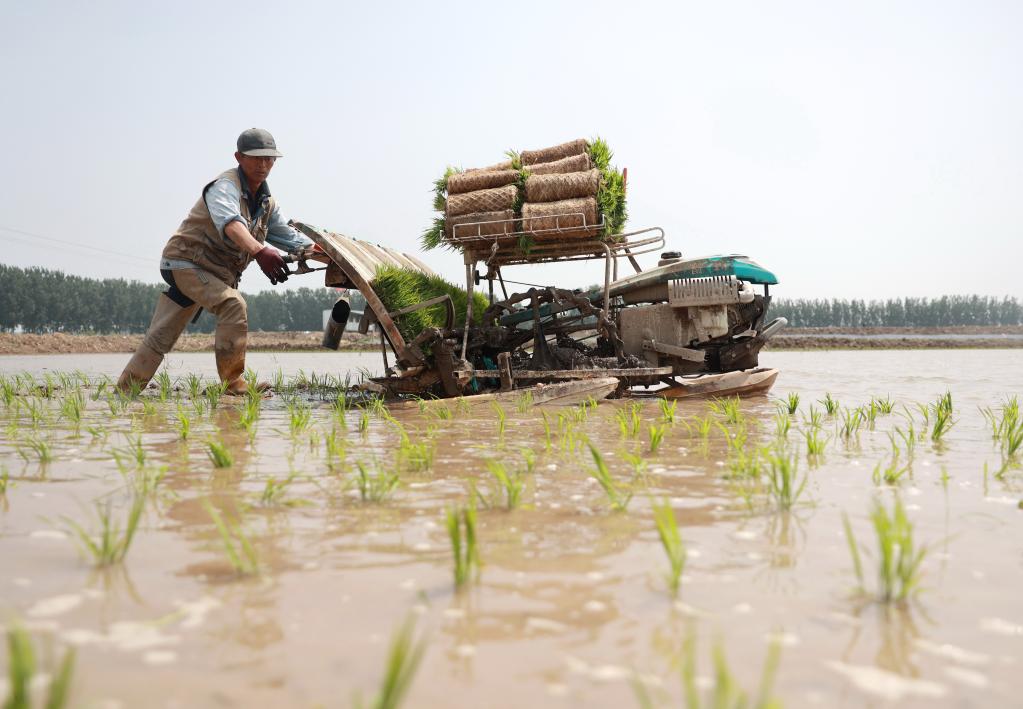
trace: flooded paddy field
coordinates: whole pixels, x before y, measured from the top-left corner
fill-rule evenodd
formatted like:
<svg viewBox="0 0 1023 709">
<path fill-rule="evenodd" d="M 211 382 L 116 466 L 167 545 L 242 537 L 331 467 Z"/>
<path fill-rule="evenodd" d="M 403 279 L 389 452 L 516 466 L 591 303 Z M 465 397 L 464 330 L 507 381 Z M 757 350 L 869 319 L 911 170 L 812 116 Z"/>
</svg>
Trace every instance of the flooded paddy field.
<svg viewBox="0 0 1023 709">
<path fill-rule="evenodd" d="M 689 693 L 746 692 L 751 705 L 772 696 L 785 706 L 1010 706 L 1023 688 L 1023 509 L 1023 422 L 1013 404 L 1023 392 L 1023 367 L 1013 350 L 767 352 L 761 363 L 783 371 L 770 397 L 710 402 L 631 399 L 572 407 L 533 407 L 527 397 L 502 409 L 456 401 L 358 406 L 337 396 L 337 380 L 383 369 L 379 354 L 252 353 L 249 364 L 279 389 L 263 401 L 205 395 L 192 373 L 213 381 L 212 354 L 171 355 L 165 384 L 131 400 L 112 396 L 103 377 L 117 377 L 126 355 L 0 356 L 0 622 L 27 635 L 40 674 L 53 674 L 69 648 L 75 648 L 70 707 L 354 706 L 357 695 L 372 706 L 390 669 L 409 679 L 406 707 L 567 707 L 682 706 Z M 394 649 L 406 649 L 406 663 L 388 660 Z M 7 646 L 0 650 L 4 669 L 13 661 Z M 105 516 L 109 544 L 100 545 Z M 44 695 L 46 677 L 32 685 Z"/>
</svg>

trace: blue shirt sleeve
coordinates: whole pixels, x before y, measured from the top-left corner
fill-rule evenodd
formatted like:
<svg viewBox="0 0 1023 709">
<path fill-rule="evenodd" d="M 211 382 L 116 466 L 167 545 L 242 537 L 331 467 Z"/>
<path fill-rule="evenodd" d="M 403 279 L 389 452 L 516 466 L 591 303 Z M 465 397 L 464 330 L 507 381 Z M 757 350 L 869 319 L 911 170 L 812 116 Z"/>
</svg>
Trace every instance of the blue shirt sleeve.
<svg viewBox="0 0 1023 709">
<path fill-rule="evenodd" d="M 292 253 L 311 245 L 312 241 L 287 224 L 280 212 L 280 208 L 275 205 L 268 223 L 267 242 L 280 249 Z"/>
<path fill-rule="evenodd" d="M 215 181 L 206 192 L 205 197 L 206 204 L 213 222 L 221 236 L 224 237 L 224 228 L 233 221 L 241 221 L 244 226 L 244 221 L 240 213 L 240 203 L 241 195 L 239 189 L 227 178 Z"/>
</svg>

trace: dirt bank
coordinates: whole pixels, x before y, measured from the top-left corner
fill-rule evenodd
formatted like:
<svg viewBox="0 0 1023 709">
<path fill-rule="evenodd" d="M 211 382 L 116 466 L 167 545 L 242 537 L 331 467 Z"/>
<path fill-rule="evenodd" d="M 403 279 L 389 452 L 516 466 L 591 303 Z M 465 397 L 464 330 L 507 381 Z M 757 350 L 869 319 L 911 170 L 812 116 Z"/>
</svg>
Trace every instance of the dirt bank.
<svg viewBox="0 0 1023 709">
<path fill-rule="evenodd" d="M 142 335 L 96 335 L 57 333 L 39 334 L 18 334 L 0 333 L 0 354 L 40 354 L 133 352 L 142 340 Z M 321 332 L 251 332 L 249 336 L 249 351 L 299 351 L 320 350 Z M 176 344 L 175 351 L 182 352 L 212 351 L 214 334 L 185 334 Z M 341 350 L 360 350 L 373 349 L 379 345 L 378 335 L 366 336 L 348 333 L 342 342 Z"/>
</svg>

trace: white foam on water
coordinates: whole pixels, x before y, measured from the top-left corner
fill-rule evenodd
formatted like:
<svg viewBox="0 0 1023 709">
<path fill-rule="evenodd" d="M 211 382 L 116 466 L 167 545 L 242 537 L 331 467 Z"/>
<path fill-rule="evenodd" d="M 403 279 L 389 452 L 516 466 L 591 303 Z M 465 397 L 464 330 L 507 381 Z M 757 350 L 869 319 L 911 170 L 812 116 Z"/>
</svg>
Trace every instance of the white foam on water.
<svg viewBox="0 0 1023 709">
<path fill-rule="evenodd" d="M 192 629 L 201 626 L 205 621 L 206 616 L 213 610 L 221 606 L 221 601 L 211 596 L 204 596 L 192 602 L 177 602 L 178 612 L 184 615 L 184 619 L 180 622 L 180 627 L 184 629 Z"/>
<path fill-rule="evenodd" d="M 416 551 L 424 552 L 432 550 L 432 546 L 428 543 L 418 543 L 412 548 Z"/>
<path fill-rule="evenodd" d="M 914 642 L 915 646 L 922 651 L 943 658 L 966 664 L 986 664 L 990 662 L 990 658 L 987 654 L 971 651 L 949 644 L 945 644 L 933 643 L 929 641 L 917 638 Z"/>
<path fill-rule="evenodd" d="M 28 587 L 32 585 L 31 579 L 23 577 L 17 577 L 12 579 L 12 583 L 17 586 L 22 587 Z"/>
<path fill-rule="evenodd" d="M 985 502 L 996 504 L 1015 506 L 1019 505 L 1019 499 L 1006 496 L 1000 496 L 996 497 L 992 496 L 988 496 L 983 498 Z"/>
<path fill-rule="evenodd" d="M 935 699 L 942 698 L 947 693 L 944 686 L 931 681 L 908 678 L 871 666 L 846 664 L 838 661 L 826 661 L 824 665 L 842 675 L 861 691 L 892 701 L 899 701 L 905 698 L 919 697 Z"/>
<path fill-rule="evenodd" d="M 63 531 L 52 529 L 43 529 L 41 530 L 35 530 L 30 533 L 30 538 L 63 540 L 68 538 L 68 535 Z"/>
<path fill-rule="evenodd" d="M 1008 636 L 1023 636 L 1023 626 L 997 617 L 984 618 L 980 622 L 980 629 L 986 632 Z"/>
<path fill-rule="evenodd" d="M 455 647 L 455 653 L 458 657 L 467 658 L 475 656 L 476 652 L 476 647 L 470 644 L 461 644 Z"/>
<path fill-rule="evenodd" d="M 555 620 L 539 617 L 529 617 L 526 621 L 526 631 L 561 633 L 567 629 L 566 625 Z"/>
<path fill-rule="evenodd" d="M 584 604 L 583 608 L 586 612 L 593 613 L 603 613 L 607 608 L 606 604 L 597 600 L 590 600 Z"/>
<path fill-rule="evenodd" d="M 416 588 L 417 583 L 414 578 L 410 578 L 403 581 L 399 584 L 399 588 L 403 590 L 412 590 Z"/>
<path fill-rule="evenodd" d="M 757 539 L 759 535 L 755 532 L 744 530 L 740 530 L 733 533 L 732 536 L 737 539 L 744 540 L 753 540 Z"/>
<path fill-rule="evenodd" d="M 448 608 L 443 611 L 443 616 L 450 618 L 461 618 L 465 617 L 465 611 L 460 608 Z"/>
<path fill-rule="evenodd" d="M 82 596 L 78 594 L 63 594 L 38 601 L 25 612 L 28 616 L 36 618 L 57 616 L 67 612 L 79 606 L 83 600 Z"/>
<path fill-rule="evenodd" d="M 782 647 L 795 647 L 801 643 L 801 638 L 797 635 L 793 633 L 781 632 L 767 633 L 764 637 L 768 642 L 776 642 Z"/>
<path fill-rule="evenodd" d="M 748 614 L 752 612 L 753 608 L 751 604 L 747 603 L 740 603 L 733 606 L 732 611 L 737 614 Z"/>
<path fill-rule="evenodd" d="M 990 685 L 990 681 L 987 676 L 974 670 L 953 666 L 948 666 L 944 668 L 945 674 L 954 680 L 968 686 L 980 689 L 985 689 Z"/>
</svg>

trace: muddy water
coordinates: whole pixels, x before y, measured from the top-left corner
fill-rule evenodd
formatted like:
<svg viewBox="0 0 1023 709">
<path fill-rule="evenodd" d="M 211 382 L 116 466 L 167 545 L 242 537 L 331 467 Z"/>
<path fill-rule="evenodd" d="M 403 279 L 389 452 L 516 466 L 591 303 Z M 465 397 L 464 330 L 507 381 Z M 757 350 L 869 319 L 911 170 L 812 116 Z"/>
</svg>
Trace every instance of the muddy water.
<svg viewBox="0 0 1023 709">
<path fill-rule="evenodd" d="M 196 415 L 186 442 L 174 426 L 177 404 L 136 403 L 117 413 L 91 388 L 79 433 L 59 414 L 59 391 L 34 428 L 26 407 L 0 407 L 0 469 L 11 476 L 0 510 L 0 619 L 21 618 L 47 662 L 68 644 L 78 647 L 72 704 L 83 706 L 351 706 L 354 692 L 370 698 L 379 686 L 392 633 L 410 615 L 426 648 L 407 706 L 637 706 L 634 677 L 648 689 L 656 706 L 681 705 L 680 665 L 688 639 L 695 639 L 698 688 L 712 683 L 712 648 L 721 647 L 736 681 L 752 693 L 772 641 L 782 646 L 774 693 L 788 706 L 1008 706 L 1023 687 L 1023 575 L 1019 468 L 996 478 L 1002 460 L 979 409 L 1023 392 L 1018 351 L 958 351 L 769 353 L 763 363 L 783 370 L 772 397 L 742 401 L 750 448 L 775 441 L 775 400 L 797 391 L 802 400 L 787 440 L 809 482 L 794 508 L 785 513 L 762 491 L 743 493 L 728 474 L 726 434 L 715 426 L 704 445 L 694 423 L 709 414 L 706 402 L 680 402 L 677 413 L 689 423 L 669 427 L 658 453 L 649 454 L 648 427 L 660 424 L 657 402 L 642 401 L 640 435 L 623 437 L 615 415 L 631 402 L 605 402 L 587 412 L 547 407 L 548 420 L 573 419 L 573 433 L 547 441 L 540 410 L 509 407 L 503 435 L 490 407 L 437 415 L 412 404 L 389 411 L 413 441 L 433 441 L 435 459 L 427 472 L 398 467 L 402 484 L 382 503 L 361 502 L 352 481 L 356 461 L 371 470 L 394 469 L 401 438 L 397 424 L 377 415 L 351 410 L 339 419 L 314 392 L 298 395 L 313 408 L 312 426 L 292 437 L 283 397 L 266 400 L 252 440 L 237 424 L 239 403 L 223 400 L 213 414 Z M 444 514 L 449 505 L 467 502 L 472 481 L 483 498 L 496 497 L 485 460 L 502 459 L 510 470 L 524 467 L 523 448 L 537 454 L 518 509 L 479 508 L 480 578 L 456 592 Z M 875 498 L 889 507 L 897 497 L 907 508 L 917 543 L 926 544 L 921 591 L 909 603 L 885 604 L 872 600 L 876 552 L 868 517 Z M 140 435 L 146 469 L 167 471 L 148 499 L 141 527 L 123 562 L 100 570 L 78 551 L 65 517 L 93 528 L 92 503 L 108 504 L 117 520 L 125 517 L 135 472 L 126 449 Z M 889 432 L 923 418 L 914 403 L 929 404 L 947 390 L 953 395 L 956 422 L 941 444 L 918 440 L 909 473 L 894 486 L 873 483 L 873 466 L 890 458 Z M 847 407 L 890 395 L 897 407 L 847 443 L 838 434 L 836 417 L 824 417 L 825 453 L 810 464 L 802 432 L 826 391 Z M 654 526 L 650 499 L 670 499 L 689 553 L 679 593 L 673 598 L 664 578 L 668 565 Z M 380 368 L 379 356 L 298 354 L 250 363 L 264 374 Z M 258 555 L 260 573 L 241 576 L 232 570 L 203 500 L 242 524 Z M 115 376 L 126 358 L 107 355 L 0 359 L 2 373 L 84 370 Z M 634 482 L 635 496 L 625 512 L 615 512 L 588 473 L 594 464 L 582 436 L 595 442 L 619 483 Z M 860 593 L 842 526 L 845 513 L 864 548 L 866 595 Z M 220 437 L 234 454 L 233 466 L 216 469 L 206 455 L 205 440 Z M 212 370 L 211 355 L 172 357 L 170 374 Z M 267 480 L 296 476 L 277 500 L 261 502 Z M 50 442 L 54 460 L 41 465 L 27 445 L 38 438 Z M 346 449 L 343 461 L 328 457 L 324 439 L 333 428 Z M 639 455 L 645 472 L 638 478 L 625 453 Z M 732 436 L 738 429 L 715 416 Z"/>
</svg>

